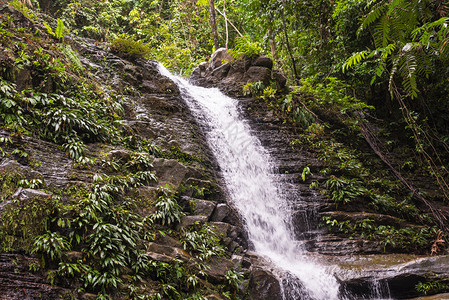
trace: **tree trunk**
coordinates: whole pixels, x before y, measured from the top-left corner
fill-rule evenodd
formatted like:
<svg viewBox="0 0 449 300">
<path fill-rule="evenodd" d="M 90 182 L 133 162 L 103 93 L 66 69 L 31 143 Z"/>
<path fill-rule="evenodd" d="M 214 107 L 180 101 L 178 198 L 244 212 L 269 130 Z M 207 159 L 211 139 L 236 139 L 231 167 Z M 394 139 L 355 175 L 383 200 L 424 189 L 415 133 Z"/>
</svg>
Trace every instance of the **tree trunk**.
<svg viewBox="0 0 449 300">
<path fill-rule="evenodd" d="M 216 22 L 215 17 L 215 11 L 214 0 L 209 0 L 210 19 L 210 25 L 212 30 L 213 40 L 215 49 L 216 51 L 219 47 L 218 37 L 217 30 Z"/>
<path fill-rule="evenodd" d="M 271 24 L 268 29 L 269 40 L 271 52 L 272 56 L 275 61 L 278 61 L 278 57 L 276 49 L 276 45 L 274 33 Z"/>
<path fill-rule="evenodd" d="M 298 82 L 299 78 L 296 68 L 296 63 L 294 58 L 292 52 L 289 41 L 288 36 L 286 25 L 286 22 L 284 12 L 285 11 L 281 10 L 281 14 L 282 18 L 284 32 L 286 43 L 287 50 L 291 59 L 292 67 L 295 79 L 296 82 L 297 80 Z"/>
</svg>

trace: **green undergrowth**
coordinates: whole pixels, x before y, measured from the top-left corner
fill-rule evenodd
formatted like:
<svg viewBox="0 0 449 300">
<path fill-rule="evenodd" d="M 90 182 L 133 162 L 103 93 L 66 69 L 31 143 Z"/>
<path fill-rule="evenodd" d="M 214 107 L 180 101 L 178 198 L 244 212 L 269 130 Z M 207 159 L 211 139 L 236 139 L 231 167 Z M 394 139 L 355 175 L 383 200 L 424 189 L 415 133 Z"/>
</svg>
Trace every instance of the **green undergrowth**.
<svg viewBox="0 0 449 300">
<path fill-rule="evenodd" d="M 287 94 L 277 90 L 275 86 L 265 86 L 259 82 L 246 84 L 243 90 L 244 94 L 257 97 L 289 126 L 296 130 L 296 138 L 290 141 L 291 147 L 299 149 L 307 149 L 314 152 L 325 165 L 317 171 L 308 169 L 309 173 L 319 173 L 321 179 L 315 180 L 309 175 L 310 188 L 319 190 L 326 198 L 329 204 L 328 210 L 359 211 L 379 213 L 393 216 L 419 226 L 404 227 L 376 224 L 372 224 L 372 220 L 356 221 L 343 221 L 327 218 L 322 221 L 333 233 L 344 234 L 354 230 L 355 236 L 375 240 L 383 244 L 386 251 L 407 252 L 430 252 L 438 233 L 435 221 L 431 215 L 422 211 L 415 201 L 412 194 L 393 176 L 380 159 L 373 154 L 362 134 L 362 126 L 369 123 L 368 117 L 375 112 L 372 107 L 351 96 L 349 87 L 343 82 L 335 78 L 328 78 L 318 81 L 316 77 L 300 79 L 298 85 Z M 302 175 L 304 182 L 307 176 Z"/>
<path fill-rule="evenodd" d="M 24 171 L 0 174 L 1 201 L 4 205 L 0 215 L 0 249 L 4 252 L 18 252 L 39 257 L 42 263 L 31 270 L 45 273 L 49 282 L 63 287 L 96 294 L 96 299 L 204 299 L 212 294 L 236 300 L 239 285 L 243 278 L 240 272 L 229 270 L 221 282 L 212 284 L 207 274 L 211 260 L 230 255 L 215 228 L 207 224 L 199 224 L 181 229 L 179 224 L 186 213 L 178 200 L 184 191 L 201 198 L 207 196 L 208 190 L 195 186 L 182 186 L 178 191 L 169 186 L 158 186 L 152 163 L 155 157 L 171 158 L 186 164 L 202 164 L 201 160 L 186 153 L 177 146 L 165 149 L 130 132 L 123 123 L 125 98 L 89 78 L 74 47 L 65 41 L 68 25 L 49 21 L 44 32 L 29 28 L 42 21 L 32 11 L 20 6 L 21 10 L 32 18 L 30 22 L 22 20 L 18 14 L 0 16 L 0 47 L 3 54 L 0 58 L 0 118 L 2 130 L 10 136 L 0 140 L 2 156 L 16 160 L 28 167 L 41 164 L 26 150 L 28 137 L 55 143 L 73 162 L 75 171 L 85 172 L 86 180 L 72 176 L 78 183 L 57 189 L 45 185 L 43 179 L 31 177 Z M 172 236 L 184 247 L 184 256 L 167 260 L 155 260 L 147 247 L 158 236 Z M 38 190 L 52 196 L 21 200 L 9 198 L 20 187 Z M 121 148 L 126 155 L 122 157 L 113 157 L 92 148 Z M 133 42 L 130 50 L 121 50 L 134 57 L 144 56 Z M 126 47 L 127 40 L 116 40 L 117 47 Z"/>
</svg>

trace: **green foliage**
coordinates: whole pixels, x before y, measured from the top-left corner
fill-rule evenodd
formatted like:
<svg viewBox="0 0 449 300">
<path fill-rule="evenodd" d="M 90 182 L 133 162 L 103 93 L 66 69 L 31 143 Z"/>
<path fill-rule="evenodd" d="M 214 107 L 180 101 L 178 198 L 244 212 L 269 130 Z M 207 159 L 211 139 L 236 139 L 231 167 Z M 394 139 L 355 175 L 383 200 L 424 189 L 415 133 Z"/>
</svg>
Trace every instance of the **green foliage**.
<svg viewBox="0 0 449 300">
<path fill-rule="evenodd" d="M 347 234 L 351 234 L 352 238 L 359 236 L 363 238 L 367 238 L 372 240 L 376 240 L 382 243 L 385 251 L 388 250 L 409 252 L 411 250 L 422 252 L 429 251 L 436 235 L 437 229 L 434 227 L 431 228 L 415 226 L 403 227 L 397 227 L 390 225 L 377 225 L 373 220 L 369 218 L 353 222 L 349 220 L 337 220 L 330 217 L 323 217 L 324 225 L 332 232 Z"/>
<path fill-rule="evenodd" d="M 246 83 L 243 87 L 243 94 L 246 96 L 254 96 L 252 97 L 260 96 L 263 92 L 265 88 L 263 82 L 259 81 L 257 82 L 250 82 Z"/>
<path fill-rule="evenodd" d="M 238 59 L 244 55 L 248 57 L 262 53 L 262 49 L 258 43 L 257 42 L 253 42 L 247 37 L 236 37 L 235 40 L 235 45 L 234 49 L 235 53 L 235 57 Z"/>
<path fill-rule="evenodd" d="M 173 191 L 167 186 L 165 187 L 159 187 L 158 192 L 160 195 L 156 203 L 155 208 L 156 206 L 156 211 L 151 217 L 151 221 L 159 222 L 163 225 L 171 225 L 180 222 L 183 214 L 182 209 L 177 202 Z"/>
<path fill-rule="evenodd" d="M 367 188 L 363 187 L 361 182 L 356 179 L 338 178 L 332 174 L 329 179 L 323 184 L 326 189 L 326 191 L 329 195 L 331 200 L 335 201 L 337 203 L 341 203 L 346 204 L 351 202 L 357 198 L 362 196 L 367 193 Z"/>
<path fill-rule="evenodd" d="M 201 228 L 197 230 L 184 231 L 183 237 L 181 241 L 184 246 L 184 249 L 188 250 L 198 258 L 202 262 L 208 261 L 211 257 L 216 256 L 223 256 L 225 253 L 225 249 L 220 243 L 221 238 L 216 232 L 213 227 L 207 224 L 203 224 Z"/>
<path fill-rule="evenodd" d="M 420 281 L 415 286 L 415 290 L 424 295 L 433 294 L 443 293 L 449 290 L 449 285 L 441 282 L 434 281 L 428 282 L 424 282 L 424 283 Z"/>
<path fill-rule="evenodd" d="M 59 40 L 63 39 L 65 35 L 66 29 L 66 28 L 62 20 L 58 18 L 57 21 L 57 25 L 54 31 L 52 29 L 46 22 L 43 22 L 43 26 L 44 25 L 46 29 L 48 34 Z"/>
<path fill-rule="evenodd" d="M 67 251 L 70 251 L 70 244 L 65 237 L 61 236 L 58 232 L 48 232 L 44 234 L 37 237 L 34 242 L 32 253 L 39 252 L 44 254 L 52 260 L 58 260 L 65 256 Z"/>
<path fill-rule="evenodd" d="M 140 41 L 136 41 L 126 35 L 122 35 L 113 39 L 110 46 L 113 51 L 120 53 L 132 59 L 141 58 L 148 58 L 150 53 L 150 49 L 148 45 Z"/>
<path fill-rule="evenodd" d="M 50 197 L 35 197 L 22 201 L 16 198 L 10 203 L 5 206 L 1 216 L 0 231 L 1 249 L 6 252 L 17 251 L 25 251 L 26 253 L 30 253 L 32 249 L 35 237 L 41 234 L 48 229 L 48 225 L 57 208 L 57 203 Z"/>
<path fill-rule="evenodd" d="M 74 51 L 71 46 L 66 44 L 61 44 L 59 47 L 59 49 L 73 65 L 75 70 L 77 71 L 81 71 L 84 70 L 84 67 L 81 62 L 79 56 L 78 52 Z"/>
<path fill-rule="evenodd" d="M 313 176 L 313 174 L 311 172 L 309 167 L 308 166 L 304 167 L 301 175 L 301 177 L 302 181 L 305 182 L 307 178 L 305 177 L 309 176 Z"/>
</svg>

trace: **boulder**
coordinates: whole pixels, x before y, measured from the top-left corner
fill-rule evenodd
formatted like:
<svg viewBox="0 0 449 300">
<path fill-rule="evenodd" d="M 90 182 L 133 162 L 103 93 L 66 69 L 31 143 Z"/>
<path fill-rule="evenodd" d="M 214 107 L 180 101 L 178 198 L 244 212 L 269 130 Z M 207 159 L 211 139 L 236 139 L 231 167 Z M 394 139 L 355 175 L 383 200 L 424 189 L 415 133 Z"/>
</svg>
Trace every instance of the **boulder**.
<svg viewBox="0 0 449 300">
<path fill-rule="evenodd" d="M 264 300 L 283 299 L 283 297 L 280 284 L 277 278 L 270 272 L 266 270 L 258 269 L 254 269 L 250 274 L 248 290 L 249 295 L 249 299 L 254 300 Z"/>
<path fill-rule="evenodd" d="M 219 67 L 224 64 L 228 63 L 234 60 L 234 56 L 231 51 L 230 51 L 225 48 L 220 48 L 214 52 L 211 57 L 209 65 L 209 69 L 213 70 Z"/>
<path fill-rule="evenodd" d="M 221 203 L 216 206 L 212 216 L 211 219 L 211 221 L 216 222 L 221 222 L 229 215 L 230 211 L 230 210 L 227 204 Z"/>
<path fill-rule="evenodd" d="M 263 82 L 265 86 L 269 85 L 271 78 L 271 70 L 267 68 L 258 66 L 251 66 L 246 72 L 246 82 Z"/>
<path fill-rule="evenodd" d="M 208 87 L 218 87 L 227 94 L 234 96 L 241 95 L 243 86 L 249 82 L 256 82 L 260 81 L 267 85 L 271 82 L 275 82 L 278 88 L 284 89 L 286 82 L 286 78 L 278 71 L 273 71 L 273 62 L 269 57 L 263 56 L 255 56 L 249 57 L 245 55 L 237 59 L 230 52 L 223 48 L 215 51 L 208 63 L 201 63 L 191 74 L 190 80 L 197 85 Z"/>
<path fill-rule="evenodd" d="M 109 152 L 108 153 L 107 155 L 110 160 L 117 160 L 122 162 L 125 163 L 131 160 L 131 152 L 127 150 L 113 150 Z"/>
<path fill-rule="evenodd" d="M 197 224 L 201 225 L 208 221 L 208 217 L 204 216 L 196 215 L 198 216 L 182 216 L 181 221 L 179 225 L 180 228 L 185 228 L 193 226 Z"/>
<path fill-rule="evenodd" d="M 181 183 L 191 177 L 200 176 L 200 174 L 194 168 L 188 167 L 184 165 L 176 160 L 172 159 L 156 158 L 153 163 L 153 167 L 156 173 L 159 185 L 170 184 L 177 190 L 180 187 Z"/>
<path fill-rule="evenodd" d="M 210 218 L 216 206 L 216 203 L 212 201 L 203 200 L 199 199 L 189 198 L 188 201 L 191 207 L 194 214 L 199 215 L 208 216 L 206 217 Z"/>
<path fill-rule="evenodd" d="M 166 245 L 159 244 L 151 242 L 147 244 L 147 253 L 159 258 L 162 261 L 166 261 L 166 260 L 170 261 L 176 258 L 180 259 L 184 261 L 188 261 L 190 259 L 190 255 L 184 250 L 176 247 L 173 247 Z M 152 257 L 153 259 L 157 260 L 159 259 L 156 259 Z"/>
<path fill-rule="evenodd" d="M 213 283 L 222 283 L 226 280 L 225 276 L 228 271 L 232 269 L 233 269 L 234 264 L 231 260 L 224 257 L 213 257 L 208 261 L 208 265 L 211 267 L 207 269 L 206 268 L 205 272 L 208 276 L 208 279 Z"/>
<path fill-rule="evenodd" d="M 260 56 L 254 61 L 253 66 L 263 67 L 271 70 L 273 67 L 273 62 L 271 58 L 264 56 Z"/>
</svg>

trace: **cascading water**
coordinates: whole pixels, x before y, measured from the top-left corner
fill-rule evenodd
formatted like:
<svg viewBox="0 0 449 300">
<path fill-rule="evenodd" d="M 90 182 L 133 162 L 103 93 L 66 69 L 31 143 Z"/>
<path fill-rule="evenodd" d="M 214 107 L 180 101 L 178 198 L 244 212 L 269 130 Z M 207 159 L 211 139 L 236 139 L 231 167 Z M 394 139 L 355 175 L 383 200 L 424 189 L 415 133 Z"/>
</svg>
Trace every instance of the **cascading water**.
<svg viewBox="0 0 449 300">
<path fill-rule="evenodd" d="M 226 96 L 217 89 L 208 89 L 191 85 L 184 79 L 174 76 L 160 64 L 159 71 L 177 83 L 186 102 L 193 113 L 207 129 L 206 135 L 210 146 L 220 167 L 234 206 L 238 209 L 243 218 L 250 240 L 254 246 L 255 252 L 265 257 L 275 265 L 279 271 L 278 275 L 283 287 L 285 300 L 296 299 L 309 299 L 324 300 L 339 299 L 339 285 L 330 271 L 306 258 L 303 251 L 297 247 L 291 229 L 290 214 L 287 203 L 281 192 L 282 188 L 274 173 L 273 166 L 269 155 L 256 137 L 252 135 L 249 126 L 240 116 L 236 100 Z"/>
</svg>

